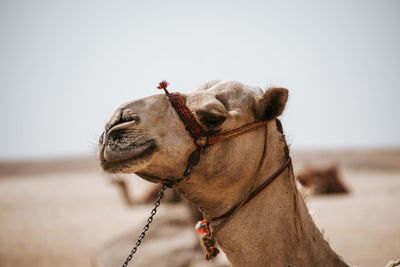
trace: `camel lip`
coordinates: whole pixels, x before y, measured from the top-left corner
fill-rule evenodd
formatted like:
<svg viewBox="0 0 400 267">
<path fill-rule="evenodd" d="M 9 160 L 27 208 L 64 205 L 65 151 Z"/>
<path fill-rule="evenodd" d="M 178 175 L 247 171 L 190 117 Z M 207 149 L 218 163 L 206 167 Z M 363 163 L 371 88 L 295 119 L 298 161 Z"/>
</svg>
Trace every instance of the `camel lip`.
<svg viewBox="0 0 400 267">
<path fill-rule="evenodd" d="M 135 172 L 135 174 L 139 176 L 141 178 L 147 181 L 154 183 L 161 183 L 163 182 L 162 179 L 149 175 L 146 174 L 139 171 L 140 172 Z"/>
<path fill-rule="evenodd" d="M 134 173 L 139 176 L 141 178 L 147 181 L 154 183 L 172 183 L 175 181 L 172 179 L 163 179 L 158 177 L 143 173 L 144 172 L 139 171 Z"/>
<path fill-rule="evenodd" d="M 151 155 L 153 155 L 158 149 L 157 142 L 153 139 L 151 139 L 147 141 L 140 144 L 132 144 L 132 146 L 135 145 L 146 146 L 148 147 L 141 152 L 141 153 L 133 155 L 132 157 L 125 159 L 113 161 L 107 160 L 104 154 L 105 150 L 103 149 L 99 159 L 100 161 L 100 165 L 103 170 L 107 172 L 114 173 L 122 173 L 124 169 L 127 169 L 135 165 L 135 162 L 139 161 L 143 161 L 149 159 Z"/>
<path fill-rule="evenodd" d="M 121 146 L 116 149 L 116 152 L 114 151 L 112 152 L 116 153 L 126 153 L 127 150 L 132 156 L 120 160 L 118 159 L 113 159 L 111 155 L 107 155 L 107 150 L 111 149 L 110 148 L 106 143 L 103 152 L 103 157 L 105 161 L 111 162 L 115 162 L 124 161 L 139 156 L 144 153 L 151 147 L 155 145 L 156 145 L 156 143 L 154 139 L 150 139 L 145 141 L 132 143 L 126 146 Z"/>
</svg>

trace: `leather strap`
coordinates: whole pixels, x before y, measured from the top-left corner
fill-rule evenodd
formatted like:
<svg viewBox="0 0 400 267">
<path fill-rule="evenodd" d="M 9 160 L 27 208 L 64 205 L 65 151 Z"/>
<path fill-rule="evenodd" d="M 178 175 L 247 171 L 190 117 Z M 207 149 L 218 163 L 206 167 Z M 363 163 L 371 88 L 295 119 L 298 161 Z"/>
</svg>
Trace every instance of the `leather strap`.
<svg viewBox="0 0 400 267">
<path fill-rule="evenodd" d="M 248 197 L 242 204 L 240 203 L 236 205 L 224 214 L 209 221 L 212 222 L 217 221 L 225 218 L 231 215 L 239 208 L 245 205 L 246 204 L 256 196 L 263 190 L 281 174 L 290 163 L 291 161 L 291 157 L 289 156 L 282 166 L 264 182 L 258 187 L 253 191 L 252 191 Z"/>
</svg>

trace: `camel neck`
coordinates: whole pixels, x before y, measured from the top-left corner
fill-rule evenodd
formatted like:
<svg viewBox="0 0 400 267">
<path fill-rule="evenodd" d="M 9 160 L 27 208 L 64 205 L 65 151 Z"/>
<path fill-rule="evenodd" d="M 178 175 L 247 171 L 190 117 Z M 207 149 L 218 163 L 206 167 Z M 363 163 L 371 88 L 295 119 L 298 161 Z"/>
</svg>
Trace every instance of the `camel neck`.
<svg viewBox="0 0 400 267">
<path fill-rule="evenodd" d="M 290 164 L 280 175 L 277 179 L 248 203 L 240 208 L 216 234 L 216 238 L 220 246 L 227 256 L 232 266 L 348 266 L 336 254 L 331 248 L 315 225 L 301 196 L 296 187 L 292 168 Z M 285 157 L 281 142 L 284 137 L 279 131 L 269 132 L 268 139 L 268 158 L 265 162 L 260 176 L 255 183 L 255 188 L 259 185 L 283 164 Z"/>
<path fill-rule="evenodd" d="M 222 220 L 225 222 L 240 208 L 245 205 L 254 198 L 260 193 L 280 175 L 291 163 L 291 158 L 289 155 L 288 157 L 282 166 L 259 186 L 251 192 L 247 198 L 243 200 L 243 202 L 238 204 L 234 206 L 224 214 L 215 218 L 210 221 L 212 223 L 217 223 L 217 222 Z M 222 227 L 221 223 L 217 225 Z"/>
<path fill-rule="evenodd" d="M 316 227 L 309 214 L 306 205 L 294 187 L 292 169 L 288 169 L 274 183 L 236 213 L 222 229 L 216 234 L 216 238 L 222 249 L 226 254 L 232 266 L 347 266 L 331 249 Z"/>
</svg>

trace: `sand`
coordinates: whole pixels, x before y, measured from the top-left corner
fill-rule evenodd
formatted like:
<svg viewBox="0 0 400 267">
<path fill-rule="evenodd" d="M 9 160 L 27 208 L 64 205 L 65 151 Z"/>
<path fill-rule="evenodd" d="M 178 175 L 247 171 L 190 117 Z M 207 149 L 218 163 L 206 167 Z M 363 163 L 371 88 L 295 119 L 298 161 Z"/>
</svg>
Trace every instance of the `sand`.
<svg viewBox="0 0 400 267">
<path fill-rule="evenodd" d="M 100 266 L 99 259 L 105 258 L 113 245 L 124 239 L 128 250 L 130 238 L 134 242 L 134 237 L 145 221 L 152 205 L 125 206 L 116 187 L 111 185 L 109 177 L 99 171 L 93 159 L 81 159 L 77 161 L 61 160 L 42 162 L 0 163 L 0 267 L 51 266 L 74 266 L 79 267 Z M 400 258 L 400 151 L 376 152 L 300 152 L 294 153 L 295 170 L 300 170 L 308 161 L 318 166 L 335 162 L 341 163 L 341 170 L 345 183 L 352 189 L 349 195 L 326 196 L 309 196 L 307 200 L 310 210 L 319 228 L 324 230 L 324 235 L 334 249 L 349 263 L 361 267 L 384 266 L 391 259 Z M 187 214 L 183 205 L 162 204 L 156 219 L 160 218 L 155 234 L 143 243 L 142 265 L 146 266 L 146 258 L 155 260 L 157 252 L 169 248 L 166 244 L 164 249 L 159 243 L 157 249 L 146 249 L 146 242 L 150 248 L 156 238 L 166 233 L 160 230 L 171 214 Z M 148 187 L 147 183 L 133 177 L 130 182 L 136 196 L 142 194 L 144 189 Z M 189 231 L 185 236 L 177 237 L 170 242 L 187 242 L 195 245 L 197 241 Z M 225 261 L 221 260 L 214 265 L 223 265 Z M 128 251 L 112 253 L 125 255 Z M 151 266 L 162 266 L 157 264 L 153 262 Z M 194 262 L 191 266 L 201 266 Z M 168 266 L 177 266 L 175 262 Z"/>
</svg>

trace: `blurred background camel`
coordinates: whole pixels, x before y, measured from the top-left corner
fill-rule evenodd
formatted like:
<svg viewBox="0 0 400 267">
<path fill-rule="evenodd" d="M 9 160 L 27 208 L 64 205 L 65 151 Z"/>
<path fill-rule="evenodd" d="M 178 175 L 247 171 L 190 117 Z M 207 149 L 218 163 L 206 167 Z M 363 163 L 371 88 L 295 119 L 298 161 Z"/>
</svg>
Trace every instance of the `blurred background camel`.
<svg viewBox="0 0 400 267">
<path fill-rule="evenodd" d="M 324 168 L 314 168 L 308 165 L 298 174 L 296 178 L 301 184 L 303 186 L 311 190 L 312 193 L 317 194 L 326 194 L 345 193 L 349 192 L 348 188 L 344 185 L 343 180 L 340 176 L 338 166 L 336 165 Z"/>
</svg>

